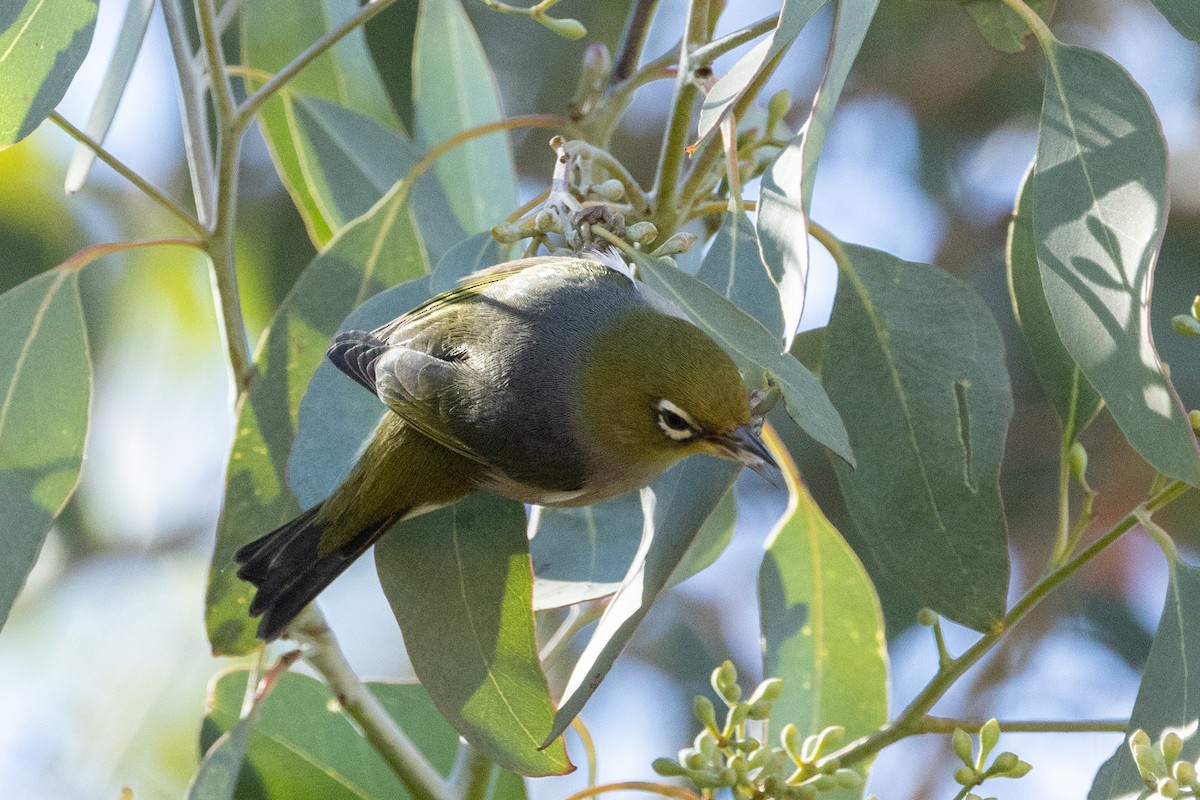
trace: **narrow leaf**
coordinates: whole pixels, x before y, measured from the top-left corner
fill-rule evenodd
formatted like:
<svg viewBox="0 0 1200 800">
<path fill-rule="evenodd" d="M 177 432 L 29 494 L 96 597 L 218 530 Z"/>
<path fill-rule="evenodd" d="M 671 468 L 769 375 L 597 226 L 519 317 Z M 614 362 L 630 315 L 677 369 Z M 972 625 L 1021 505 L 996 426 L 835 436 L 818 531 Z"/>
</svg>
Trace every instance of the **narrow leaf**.
<svg viewBox="0 0 1200 800">
<path fill-rule="evenodd" d="M 852 519 L 882 564 L 910 588 L 920 601 L 953 620 L 985 632 L 1004 614 L 1009 572 L 1005 521 L 998 485 L 1000 461 L 1013 408 L 1001 335 L 984 301 L 964 283 L 932 265 L 909 263 L 881 251 L 846 245 L 852 268 L 840 276 L 822 369 L 826 389 L 846 421 L 859 463 L 856 471 L 834 461 L 835 472 Z"/>
<path fill-rule="evenodd" d="M 697 139 L 702 141 L 720 123 L 725 114 L 741 96 L 758 75 L 788 49 L 806 24 L 826 0 L 784 0 L 776 27 L 769 36 L 741 57 L 727 73 L 718 80 L 706 94 L 699 117 Z"/>
<path fill-rule="evenodd" d="M 683 558 L 671 574 L 668 587 L 672 587 L 711 566 L 724 551 L 732 539 L 737 517 L 737 508 L 734 489 L 730 488 L 720 499 L 694 537 Z"/>
<path fill-rule="evenodd" d="M 820 154 L 833 115 L 852 66 L 858 54 L 880 0 L 839 0 L 833 34 L 833 43 L 824 80 L 814 99 L 813 109 L 804 130 L 803 156 L 803 185 L 804 209 L 807 213 L 811 208 L 812 194 Z"/>
<path fill-rule="evenodd" d="M 1031 34 L 1028 27 L 1019 15 L 1004 4 L 1003 0 L 966 0 L 964 8 L 974 21 L 980 32 L 993 48 L 1006 53 L 1018 53 L 1024 50 Z M 1026 0 L 1029 7 L 1043 19 L 1049 19 L 1052 8 L 1053 0 Z"/>
<path fill-rule="evenodd" d="M 762 178 L 756 226 L 762 260 L 776 285 L 783 316 L 782 327 L 785 349 L 791 349 L 804 307 L 809 258 L 807 222 L 804 206 L 804 175 L 806 131 L 794 137 L 771 163 Z"/>
<path fill-rule="evenodd" d="M 218 739 L 206 753 L 188 788 L 186 800 L 233 800 L 236 796 L 238 781 L 244 764 L 253 726 L 252 717 L 241 719 Z"/>
<path fill-rule="evenodd" d="M 1156 741 L 1165 729 L 1173 729 L 1182 737 L 1184 744 L 1180 760 L 1195 762 L 1200 756 L 1200 629 L 1196 622 L 1200 615 L 1200 569 L 1178 561 L 1173 565 L 1163 612 L 1149 654 L 1126 734 L 1113 756 L 1102 765 L 1088 795 L 1088 800 L 1112 800 L 1137 797 L 1145 787 L 1134 764 L 1127 742 L 1127 736 L 1140 728 Z"/>
<path fill-rule="evenodd" d="M 707 518 L 730 487 L 740 468 L 735 464 L 706 457 L 693 457 L 676 466 L 643 492 L 645 514 L 653 522 L 646 526 L 640 548 L 629 573 L 605 610 L 583 652 L 572 670 L 547 742 L 560 735 L 577 715 L 608 672 L 647 612 L 685 556 Z"/>
<path fill-rule="evenodd" d="M 109 67 L 98 90 L 95 103 L 83 129 L 94 141 L 102 143 L 107 135 L 141 49 L 156 0 L 129 0 Z M 82 187 L 96 156 L 92 149 L 82 144 L 77 144 L 67 169 L 65 181 L 65 192 L 73 193 Z"/>
<path fill-rule="evenodd" d="M 345 213 L 334 203 L 328 181 L 337 177 L 337 171 L 324 170 L 304 130 L 300 127 L 292 100 L 296 92 L 330 101 L 362 114 L 384 127 L 399 128 L 399 124 L 368 52 L 362 30 L 358 28 L 296 75 L 282 92 L 263 105 L 257 117 L 280 176 L 305 221 L 314 244 L 323 247 L 342 226 L 363 211 Z M 240 16 L 243 61 L 252 72 L 246 83 L 251 90 L 262 83 L 253 76 L 255 70 L 269 75 L 281 69 L 306 48 L 358 9 L 358 0 L 246 0 Z"/>
<path fill-rule="evenodd" d="M 1166 217 L 1166 151 L 1158 121 L 1146 97 L 1122 67 L 1100 53 L 1055 42 L 1048 54 L 1050 68 L 1046 83 L 1033 184 L 1033 226 L 1045 295 L 1063 345 L 1100 396 L 1134 449 L 1160 472 L 1200 486 L 1200 451 L 1174 387 L 1165 375 L 1151 336 L 1149 307 L 1154 267 Z"/>
<path fill-rule="evenodd" d="M 430 148 L 468 129 L 503 119 L 499 90 L 481 44 L 458 0 L 421 0 L 413 61 L 414 116 L 418 139 Z M 487 230 L 518 206 L 517 184 L 507 133 L 499 132 L 467 141 L 440 158 L 435 168 L 459 223 L 469 235 Z"/>
<path fill-rule="evenodd" d="M 7 619 L 12 603 L 33 566 L 50 527 L 73 492 L 79 477 L 87 430 L 91 385 L 91 367 L 78 290 L 78 271 L 60 267 L 37 276 L 0 295 L 0 503 L 5 519 L 2 535 L 4 557 L 0 561 L 0 628 Z"/>
<path fill-rule="evenodd" d="M 367 214 L 345 228 L 323 253 L 313 260 L 280 306 L 256 353 L 257 374 L 238 410 L 238 421 L 226 479 L 226 493 L 209 577 L 206 618 L 210 641 L 216 654 L 241 654 L 255 648 L 254 623 L 245 613 L 254 587 L 236 578 L 232 555 L 241 545 L 278 527 L 302 510 L 285 484 L 286 466 L 296 429 L 300 403 L 311 375 L 322 360 L 330 338 L 347 314 L 369 297 L 394 284 L 427 272 L 428 262 L 404 198 L 404 186 L 398 185 Z"/>
<path fill-rule="evenodd" d="M 1038 379 L 1054 407 L 1069 441 L 1076 439 L 1095 417 L 1102 406 L 1102 400 L 1089 383 L 1064 347 L 1054 324 L 1046 298 L 1038 265 L 1037 248 L 1033 233 L 1032 210 L 1032 181 L 1028 175 L 1022 186 L 1008 234 L 1007 259 L 1009 290 L 1015 316 L 1031 356 Z"/>
<path fill-rule="evenodd" d="M 885 630 L 881 607 L 873 585 L 858 557 L 821 511 L 793 469 L 785 466 L 790 492 L 790 505 L 767 541 L 758 584 L 764 648 L 764 675 L 783 679 L 783 693 L 773 706 L 771 717 L 773 725 L 797 724 L 802 737 L 818 733 L 833 724 L 845 727 L 848 741 L 873 732 L 886 723 L 888 681 Z M 843 800 L 862 797 L 862 788 L 829 795 Z"/>
<path fill-rule="evenodd" d="M 1192 0 L 1151 0 L 1163 16 L 1184 36 L 1194 42 L 1200 43 L 1200 6 Z"/>
<path fill-rule="evenodd" d="M 782 337 L 784 325 L 780 309 L 780 296 L 759 255 L 759 247 L 754 225 L 745 213 L 736 216 L 730 213 L 726 216 L 703 259 L 696 276 L 739 308 L 757 319 L 773 334 Z M 761 221 L 762 205 L 760 200 L 759 216 Z"/>
<path fill-rule="evenodd" d="M 98 10 L 98 0 L 8 0 L 0 10 L 0 149 L 28 136 L 47 117 L 62 98 L 89 49 Z"/>
<path fill-rule="evenodd" d="M 408 792 L 377 752 L 343 712 L 322 682 L 290 671 L 281 675 L 270 695 L 262 702 L 259 722 L 251 728 L 244 766 L 235 796 L 271 800 L 363 800 L 367 798 L 408 798 Z M 459 736 L 448 726 L 419 685 L 371 683 L 367 687 L 437 770 L 446 775 L 454 760 Z M 246 670 L 234 670 L 219 675 L 210 690 L 209 709 L 201 734 L 202 743 L 211 747 L 214 739 L 237 726 L 247 675 Z"/>
<path fill-rule="evenodd" d="M 529 776 L 567 773 L 573 769 L 557 732 L 548 737 L 555 710 L 538 656 L 535 625 L 531 609 L 533 584 L 524 512 L 521 504 L 491 495 L 474 494 L 453 505 L 399 523 L 375 546 L 379 578 L 402 630 L 413 667 L 437 707 L 456 730 L 485 757 L 507 769 Z"/>
<path fill-rule="evenodd" d="M 636 260 L 642 278 L 651 288 L 675 302 L 732 357 L 749 376 L 767 375 L 779 384 L 791 416 L 804 431 L 852 465 L 854 458 L 847 433 L 841 419 L 817 378 L 789 354 L 780 352 L 780 341 L 769 333 L 758 321 L 748 316 L 701 281 L 662 261 L 638 253 Z"/>
</svg>

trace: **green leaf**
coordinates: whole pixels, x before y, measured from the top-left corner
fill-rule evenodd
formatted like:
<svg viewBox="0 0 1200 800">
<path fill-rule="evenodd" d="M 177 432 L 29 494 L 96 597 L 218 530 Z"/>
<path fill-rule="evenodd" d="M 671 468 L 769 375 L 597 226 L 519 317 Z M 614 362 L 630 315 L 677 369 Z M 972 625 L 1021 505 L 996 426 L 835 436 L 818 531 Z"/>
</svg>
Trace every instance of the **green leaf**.
<svg viewBox="0 0 1200 800">
<path fill-rule="evenodd" d="M 50 114 L 61 99 L 90 47 L 98 9 L 98 0 L 7 0 L 0 9 L 0 149 L 28 136 Z"/>
<path fill-rule="evenodd" d="M 1200 737 L 1196 734 L 1200 721 L 1200 627 L 1195 623 L 1200 616 L 1200 569 L 1181 562 L 1173 564 L 1164 608 L 1149 654 L 1126 734 L 1113 756 L 1102 765 L 1088 795 L 1088 800 L 1113 800 L 1117 798 L 1134 797 L 1145 788 L 1134 763 L 1127 743 L 1128 735 L 1142 728 L 1155 742 L 1166 728 L 1176 729 L 1185 742 L 1180 760 L 1196 761 L 1200 754 Z"/>
<path fill-rule="evenodd" d="M 608 672 L 645 615 L 683 560 L 702 527 L 723 496 L 730 488 L 740 468 L 731 462 L 701 456 L 687 459 L 670 470 L 643 493 L 644 512 L 653 522 L 645 531 L 631 570 L 606 608 L 583 652 L 572 670 L 547 742 L 560 735 L 577 715 Z"/>
<path fill-rule="evenodd" d="M 846 727 L 847 741 L 872 733 L 887 722 L 887 657 L 883 615 L 875 589 L 861 562 L 794 475 L 788 479 L 792 493 L 789 508 L 768 539 L 758 581 L 764 648 L 764 676 L 783 678 L 783 695 L 772 705 L 772 727 L 795 723 L 802 737 L 815 734 L 834 724 Z M 828 796 L 844 800 L 862 797 L 862 789 L 843 789 Z M 865 777 L 866 764 L 859 769 Z"/>
<path fill-rule="evenodd" d="M 1000 333 L 984 301 L 962 281 L 933 266 L 907 262 L 874 249 L 845 245 L 851 265 L 840 276 L 822 369 L 826 389 L 846 421 L 859 463 L 856 471 L 834 461 L 835 471 L 851 517 L 881 563 L 909 587 L 920 601 L 951 619 L 985 632 L 1004 614 L 1009 573 L 1005 521 L 998 485 L 1000 462 L 1013 406 Z"/>
<path fill-rule="evenodd" d="M 5 622 L 15 598 L 35 562 L 49 528 L 73 492 L 79 477 L 87 430 L 91 385 L 91 364 L 78 290 L 78 271 L 60 267 L 37 276 L 0 295 L 0 506 L 5 516 L 2 537 L 4 557 L 0 561 L 0 628 Z"/>
<path fill-rule="evenodd" d="M 499 90 L 481 44 L 458 0 L 421 0 L 413 62 L 414 117 L 418 139 L 429 148 L 469 129 L 503 119 Z M 467 141 L 438 160 L 435 168 L 459 223 L 469 235 L 487 230 L 519 206 L 515 170 L 506 132 L 499 132 Z"/>
<path fill-rule="evenodd" d="M 858 54 L 879 4 L 879 0 L 839 0 L 833 34 L 833 44 L 824 81 L 814 98 L 814 105 L 805 128 L 803 144 L 803 187 L 804 209 L 806 213 L 811 209 L 812 195 L 820 153 L 833 115 L 852 66 Z"/>
<path fill-rule="evenodd" d="M 642 279 L 653 289 L 676 303 L 731 356 L 748 375 L 768 375 L 779 384 L 791 416 L 806 433 L 852 465 L 854 459 L 848 435 L 840 417 L 817 378 L 789 354 L 780 352 L 780 342 L 761 325 L 701 281 L 666 263 L 638 253 L 636 260 Z"/>
<path fill-rule="evenodd" d="M 736 216 L 727 214 L 702 261 L 696 276 L 744 311 L 757 319 L 772 333 L 781 336 L 785 328 L 780 308 L 780 294 L 770 276 L 764 268 L 754 225 L 744 212 Z"/>
<path fill-rule="evenodd" d="M 1158 10 L 1182 35 L 1194 42 L 1200 43 L 1200 7 L 1192 0 L 1151 0 Z"/>
<path fill-rule="evenodd" d="M 278 682 L 261 706 L 261 718 L 251 729 L 244 767 L 237 789 L 238 800 L 350 800 L 408 798 L 402 783 L 334 701 L 327 688 L 315 679 L 289 671 L 279 676 Z M 448 774 L 457 750 L 458 735 L 448 726 L 419 685 L 371 683 L 367 687 L 437 770 Z M 245 669 L 220 674 L 210 691 L 209 710 L 201 737 L 205 745 L 237 725 L 247 678 Z"/>
<path fill-rule="evenodd" d="M 313 260 L 280 306 L 256 353 L 256 375 L 241 405 L 226 480 L 226 492 L 209 579 L 206 619 L 210 641 L 217 654 L 241 654 L 255 648 L 254 623 L 245 613 L 254 587 L 236 578 L 233 555 L 240 546 L 278 527 L 302 511 L 285 482 L 287 460 L 295 433 L 302 396 L 337 327 L 352 309 L 387 287 L 427 272 L 428 263 L 404 197 L 404 187 L 398 185 L 367 214 L 345 228 L 323 253 Z"/>
<path fill-rule="evenodd" d="M 1003 0 L 966 0 L 964 8 L 974 21 L 980 32 L 993 48 L 1006 53 L 1018 53 L 1024 51 L 1031 32 L 1020 16 L 1004 4 Z M 1026 0 L 1027 4 L 1041 18 L 1048 19 L 1052 10 L 1053 0 Z"/>
<path fill-rule="evenodd" d="M 437 262 L 430 280 L 431 295 L 436 295 L 454 288 L 462 279 L 474 272 L 504 262 L 504 257 L 499 244 L 489 231 L 484 231 L 463 240 L 447 251 L 445 255 Z"/>
<path fill-rule="evenodd" d="M 334 202 L 327 182 L 337 175 L 323 167 L 297 119 L 292 93 L 302 93 L 331 101 L 364 115 L 384 127 L 399 128 L 399 123 L 369 55 L 362 29 L 355 30 L 297 74 L 285 89 L 262 106 L 257 117 L 280 176 L 305 221 L 315 246 L 323 247 L 344 224 L 362 212 L 345 214 Z M 315 41 L 358 9 L 358 0 L 246 0 L 240 16 L 243 63 L 253 71 L 276 73 Z M 262 84 L 251 76 L 245 80 L 250 90 Z"/>
<path fill-rule="evenodd" d="M 1037 377 L 1058 415 L 1068 441 L 1074 441 L 1097 415 L 1102 406 L 1102 400 L 1086 379 L 1065 348 L 1055 326 L 1046 299 L 1038 266 L 1037 247 L 1033 234 L 1032 207 L 1032 181 L 1028 175 L 1022 186 L 1008 234 L 1007 261 L 1009 290 L 1015 316 L 1031 356 Z"/>
<path fill-rule="evenodd" d="M 108 132 L 142 46 L 156 0 L 129 0 L 109 67 L 97 92 L 96 99 L 83 130 L 94 141 L 102 143 Z M 76 146 L 66 172 L 65 189 L 68 194 L 73 193 L 82 187 L 96 156 L 91 148 L 81 143 Z"/>
<path fill-rule="evenodd" d="M 241 719 L 209 748 L 189 786 L 185 800 L 233 800 L 236 795 L 238 780 L 243 768 L 254 722 L 253 716 Z"/>
<path fill-rule="evenodd" d="M 1166 151 L 1157 119 L 1143 92 L 1117 63 L 1092 50 L 1055 43 L 1048 54 L 1050 68 L 1046 83 L 1033 184 L 1033 225 L 1044 293 L 1063 344 L 1098 393 L 1134 449 L 1160 472 L 1200 486 L 1200 451 L 1181 402 L 1164 372 L 1150 334 L 1149 300 L 1166 211 Z"/>
<path fill-rule="evenodd" d="M 762 262 L 766 265 L 777 289 L 783 316 L 782 327 L 785 349 L 791 349 L 804 307 L 809 258 L 807 220 L 804 208 L 804 171 L 806 130 L 794 138 L 771 162 L 762 178 L 756 224 Z"/>
<path fill-rule="evenodd" d="M 784 0 L 776 27 L 769 36 L 743 55 L 707 92 L 699 115 L 697 140 L 703 140 L 719 124 L 726 113 L 743 94 L 755 78 L 776 65 L 780 56 L 788 49 L 808 21 L 827 0 Z"/>
<path fill-rule="evenodd" d="M 726 548 L 732 539 L 737 517 L 737 508 L 734 491 L 731 487 L 721 498 L 695 535 L 683 558 L 673 572 L 667 585 L 670 588 L 711 566 Z"/>
<path fill-rule="evenodd" d="M 522 504 L 487 494 L 473 494 L 450 506 L 400 522 L 376 544 L 375 553 L 379 578 L 402 630 L 413 668 L 437 707 L 456 730 L 487 759 L 515 772 L 531 776 L 563 774 L 573 769 L 557 732 L 548 738 L 555 710 L 538 656 L 535 625 L 531 608 L 533 580 Z"/>
</svg>

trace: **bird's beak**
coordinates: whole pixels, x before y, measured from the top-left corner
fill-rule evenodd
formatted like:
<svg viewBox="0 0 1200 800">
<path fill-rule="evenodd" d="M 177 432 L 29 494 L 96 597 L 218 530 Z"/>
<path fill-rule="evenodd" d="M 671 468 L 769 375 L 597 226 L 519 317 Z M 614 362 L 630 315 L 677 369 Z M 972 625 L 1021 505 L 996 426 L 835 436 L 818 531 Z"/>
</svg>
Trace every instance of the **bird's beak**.
<svg viewBox="0 0 1200 800">
<path fill-rule="evenodd" d="M 737 427 L 727 434 L 713 437 L 710 440 L 722 455 L 740 463 L 756 472 L 770 483 L 776 484 L 775 475 L 769 470 L 778 470 L 777 464 L 764 444 L 752 423 L 747 423 Z"/>
</svg>

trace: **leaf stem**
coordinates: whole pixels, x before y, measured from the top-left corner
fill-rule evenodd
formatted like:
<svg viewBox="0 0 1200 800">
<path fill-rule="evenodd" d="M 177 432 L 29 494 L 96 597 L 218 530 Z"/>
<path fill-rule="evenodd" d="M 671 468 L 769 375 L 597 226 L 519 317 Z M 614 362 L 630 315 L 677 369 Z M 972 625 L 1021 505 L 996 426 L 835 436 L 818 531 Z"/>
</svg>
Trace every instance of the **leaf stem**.
<svg viewBox="0 0 1200 800">
<path fill-rule="evenodd" d="M 212 148 L 207 121 L 207 108 L 202 81 L 192 56 L 192 50 L 187 31 L 187 24 L 180 0 L 163 0 L 162 8 L 177 74 L 181 110 L 184 145 L 198 218 L 204 227 L 211 225 L 216 201 L 216 184 Z"/>
<path fill-rule="evenodd" d="M 1019 16 L 1020 16 L 1037 40 L 1044 53 L 1050 58 L 1051 50 L 1057 41 L 1044 20 L 1026 3 L 1022 0 L 1003 0 L 1001 1 Z"/>
<path fill-rule="evenodd" d="M 1070 513 L 1070 494 L 1069 490 L 1071 477 L 1070 464 L 1070 456 L 1073 438 L 1069 425 L 1065 425 L 1061 440 L 1058 501 L 1058 519 L 1056 541 L 1050 561 L 1051 566 L 1058 566 L 1069 557 L 1072 544 Z"/>
<path fill-rule="evenodd" d="M 94 152 L 97 157 L 170 213 L 182 221 L 199 234 L 206 234 L 207 230 L 194 216 L 131 168 L 110 153 L 99 143 L 71 123 L 57 111 L 52 111 L 49 117 L 56 125 L 74 139 Z"/>
<path fill-rule="evenodd" d="M 119 252 L 156 247 L 175 246 L 192 248 L 203 251 L 201 240 L 193 238 L 173 238 L 168 238 L 134 241 L 126 241 L 93 245 L 82 248 L 60 264 L 60 268 L 74 270 L 79 270 L 103 256 Z"/>
<path fill-rule="evenodd" d="M 1123 519 L 1086 549 L 1040 578 L 1012 607 L 990 632 L 984 635 L 958 657 L 939 669 L 923 690 L 917 695 L 897 718 L 874 733 L 823 757 L 818 765 L 835 758 L 845 765 L 858 763 L 899 740 L 921 732 L 928 711 L 963 674 L 989 652 L 1008 630 L 1018 623 L 1050 592 L 1138 523 L 1148 514 L 1176 500 L 1191 487 L 1183 481 L 1175 481 L 1128 513 Z"/>
<path fill-rule="evenodd" d="M 246 99 L 231 118 L 235 120 L 238 128 L 243 129 L 253 117 L 256 111 L 297 74 L 347 35 L 390 6 L 395 0 L 369 0 L 340 24 L 323 35 Z M 200 0 L 200 2 L 212 3 L 211 0 Z"/>
<path fill-rule="evenodd" d="M 1129 720 L 1107 720 L 1062 721 L 1022 720 L 1000 721 L 1000 729 L 1006 733 L 1063 733 L 1086 732 L 1111 732 L 1122 733 L 1128 728 Z M 932 716 L 927 716 L 922 719 L 919 734 L 950 734 L 956 729 L 971 731 L 978 731 L 988 720 L 981 718 L 952 718 Z"/>
<path fill-rule="evenodd" d="M 611 84 L 623 82 L 634 73 L 641 55 L 652 19 L 659 0 L 635 0 L 631 9 L 621 36 L 621 43 L 610 80 Z"/>
<path fill-rule="evenodd" d="M 765 17 L 739 30 L 700 46 L 693 50 L 691 56 L 693 63 L 700 64 L 710 64 L 719 57 L 737 48 L 770 31 L 778 25 L 779 14 L 777 13 Z"/>
<path fill-rule="evenodd" d="M 604 793 L 616 791 L 639 791 L 682 800 L 702 800 L 699 795 L 683 787 L 644 781 L 625 781 L 588 787 L 568 796 L 563 800 L 584 800 Z"/>
<path fill-rule="evenodd" d="M 218 120 L 227 124 L 234 119 L 236 107 L 232 85 L 226 70 L 226 63 L 221 44 L 220 32 L 217 27 L 214 0 L 195 0 L 196 20 L 206 61 L 209 81 L 213 103 Z"/>
<path fill-rule="evenodd" d="M 333 634 L 316 604 L 310 604 L 290 627 L 290 633 L 310 646 L 305 655 L 307 661 L 322 676 L 343 709 L 361 728 L 365 737 L 402 782 L 415 800 L 450 800 L 451 796 L 446 783 L 353 671 Z"/>
<path fill-rule="evenodd" d="M 494 770 L 494 764 L 463 740 L 460 739 L 459 747 L 449 782 L 449 795 L 457 800 L 486 800 Z"/>
</svg>

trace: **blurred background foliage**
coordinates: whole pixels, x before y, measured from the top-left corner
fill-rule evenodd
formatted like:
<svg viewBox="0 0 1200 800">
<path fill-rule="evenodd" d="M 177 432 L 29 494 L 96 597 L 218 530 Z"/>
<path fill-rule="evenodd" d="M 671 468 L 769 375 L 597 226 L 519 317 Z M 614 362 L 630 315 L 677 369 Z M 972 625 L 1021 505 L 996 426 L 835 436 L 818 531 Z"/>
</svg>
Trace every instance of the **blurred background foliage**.
<svg viewBox="0 0 1200 800">
<path fill-rule="evenodd" d="M 128 784 L 139 800 L 181 797 L 196 764 L 207 682 L 224 664 L 208 656 L 202 620 L 203 584 L 232 433 L 230 390 L 204 266 L 187 250 L 159 249 L 109 257 L 81 278 L 95 360 L 93 423 L 80 490 L 61 517 L 0 639 L 0 795 L 24 798 L 113 798 Z M 1041 91 L 1039 54 L 1008 56 L 991 50 L 956 3 L 884 0 L 849 84 L 822 159 L 812 216 L 843 239 L 936 264 L 971 282 L 987 301 L 1005 333 L 1017 408 L 1002 474 L 1017 583 L 1027 583 L 1052 547 L 1059 433 L 1016 331 L 1005 285 L 1003 247 L 1013 198 L 1034 150 Z M 763 539 L 783 506 L 784 495 L 751 475 L 739 482 L 739 524 L 733 543 L 715 566 L 665 595 L 582 716 L 598 740 L 601 781 L 647 777 L 651 760 L 686 744 L 691 694 L 703 689 L 712 666 L 731 656 L 748 682 L 760 678 L 755 578 Z M 1049 600 L 934 711 L 961 716 L 1116 718 L 1127 716 L 1159 611 L 1166 570 L 1152 542 L 1128 535 Z M 1169 317 L 1186 311 L 1200 284 L 1200 51 L 1177 34 L 1145 0 L 1058 0 L 1052 23 L 1060 38 L 1104 51 L 1122 63 L 1148 93 L 1163 123 L 1171 157 L 1171 215 L 1157 270 L 1153 310 L 1154 336 L 1187 408 L 1200 406 L 1196 345 L 1171 332 Z M 159 236 L 173 224 L 158 208 L 101 164 L 78 195 L 64 197 L 61 181 L 73 144 L 49 124 L 0 156 L 0 292 L 92 243 Z M 528 20 L 496 14 L 465 0 L 500 82 L 508 115 L 565 110 L 587 40 L 617 41 L 629 1 L 562 0 L 555 14 L 583 20 L 590 36 L 579 43 L 563 40 Z M 245 150 L 237 248 L 243 299 L 253 338 L 315 252 L 256 132 Z M 175 197 L 188 194 L 176 94 L 159 11 L 106 145 Z M 323 596 L 326 612 L 360 674 L 382 680 L 407 676 L 400 637 L 371 570 L 360 564 Z M 1006 736 L 1006 744 L 1036 766 L 1020 784 L 995 787 L 997 797 L 1081 796 L 1118 735 Z M 1105 414 L 1085 435 L 1102 527 L 1141 498 L 1152 476 Z M 931 672 L 936 660 L 927 632 L 913 627 L 915 605 L 887 576 L 875 574 L 892 640 L 894 709 L 907 700 Z M 409 67 L 416 3 L 397 3 L 367 26 L 367 38 L 392 100 L 411 131 Z M 949 742 L 929 736 L 904 742 L 880 756 L 869 786 L 886 799 L 949 796 L 949 771 L 912 770 Z M 612 150 L 644 184 L 650 184 L 670 86 L 665 81 L 642 90 L 615 137 Z M 792 125 L 818 83 L 833 9 L 827 6 L 807 28 L 763 95 L 786 85 L 797 99 Z M 108 0 L 102 5 L 92 50 L 59 110 L 81 121 L 111 54 L 125 3 Z M 781 417 L 779 424 L 828 516 L 848 534 L 827 461 Z M 552 166 L 545 131 L 512 135 L 524 200 L 543 188 Z M 1200 501 L 1195 493 L 1159 517 L 1186 550 L 1200 548 Z M 823 326 L 832 300 L 835 270 L 817 256 L 804 327 Z M 673 45 L 684 2 L 663 0 L 645 51 L 653 56 Z M 731 2 L 718 33 L 739 27 L 774 11 L 775 3 Z M 582 784 L 580 776 L 533 782 L 533 798 L 560 797 Z M 950 625 L 951 648 L 972 637 Z"/>
</svg>

